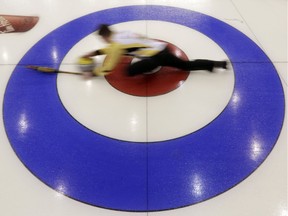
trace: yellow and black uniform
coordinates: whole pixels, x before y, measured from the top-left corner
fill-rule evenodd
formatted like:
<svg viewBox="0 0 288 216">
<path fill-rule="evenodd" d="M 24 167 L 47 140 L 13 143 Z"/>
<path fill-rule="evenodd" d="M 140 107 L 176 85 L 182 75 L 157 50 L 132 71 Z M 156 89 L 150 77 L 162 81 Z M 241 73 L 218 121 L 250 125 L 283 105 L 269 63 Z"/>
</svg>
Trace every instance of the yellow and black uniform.
<svg viewBox="0 0 288 216">
<path fill-rule="evenodd" d="M 103 63 L 100 67 L 95 68 L 94 74 L 99 75 L 105 75 L 111 72 L 115 67 L 119 61 L 122 55 L 128 55 L 136 57 L 142 60 L 136 62 L 132 64 L 128 67 L 127 75 L 132 76 L 149 72 L 160 66 L 168 66 L 190 71 L 193 70 L 205 70 L 212 71 L 214 67 L 219 67 L 226 68 L 226 62 L 221 62 L 202 59 L 191 61 L 186 61 L 179 58 L 170 52 L 167 47 L 167 43 L 160 41 L 147 38 L 143 37 L 131 32 L 114 32 L 111 36 L 111 41 L 110 45 L 105 48 L 95 51 L 94 55 L 107 55 Z"/>
</svg>

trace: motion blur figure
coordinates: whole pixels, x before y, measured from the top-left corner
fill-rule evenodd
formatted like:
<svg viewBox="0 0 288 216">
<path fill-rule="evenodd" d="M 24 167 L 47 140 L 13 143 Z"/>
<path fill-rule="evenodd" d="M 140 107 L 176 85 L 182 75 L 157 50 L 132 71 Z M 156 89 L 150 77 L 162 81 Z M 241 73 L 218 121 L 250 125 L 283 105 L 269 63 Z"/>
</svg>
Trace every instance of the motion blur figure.
<svg viewBox="0 0 288 216">
<path fill-rule="evenodd" d="M 227 61 L 216 61 L 205 59 L 199 59 L 187 61 L 179 58 L 170 51 L 167 43 L 153 39 L 151 39 L 135 33 L 127 31 L 119 32 L 113 31 L 110 26 L 106 24 L 102 24 L 99 28 L 98 34 L 108 45 L 107 47 L 93 51 L 81 57 L 84 58 L 90 58 L 99 55 L 106 55 L 103 64 L 93 70 L 93 74 L 97 76 L 104 76 L 110 73 L 114 69 L 121 59 L 121 56 L 126 55 L 132 56 L 140 60 L 133 63 L 127 68 L 127 76 L 133 76 L 148 73 L 161 66 L 167 66 L 189 71 L 202 70 L 213 72 L 214 68 L 218 68 L 227 69 Z"/>
</svg>

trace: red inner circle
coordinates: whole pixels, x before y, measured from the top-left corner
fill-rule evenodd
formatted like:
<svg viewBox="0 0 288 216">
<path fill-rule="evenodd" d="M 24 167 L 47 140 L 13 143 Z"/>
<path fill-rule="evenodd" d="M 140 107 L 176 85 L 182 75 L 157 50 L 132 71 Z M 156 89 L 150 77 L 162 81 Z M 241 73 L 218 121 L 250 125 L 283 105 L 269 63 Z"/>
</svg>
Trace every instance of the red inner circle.
<svg viewBox="0 0 288 216">
<path fill-rule="evenodd" d="M 162 67 L 154 73 L 138 75 L 137 76 L 129 77 L 126 74 L 127 68 L 131 63 L 134 57 L 123 56 L 120 62 L 112 72 L 112 73 L 105 77 L 109 84 L 118 90 L 124 93 L 135 96 L 156 96 L 160 95 L 165 94 L 176 89 L 183 84 L 183 81 L 185 81 L 189 75 L 189 71 L 179 69 L 170 67 Z M 177 56 L 185 60 L 189 60 L 188 59 L 184 52 L 177 47 L 169 43 L 168 48 Z"/>
</svg>

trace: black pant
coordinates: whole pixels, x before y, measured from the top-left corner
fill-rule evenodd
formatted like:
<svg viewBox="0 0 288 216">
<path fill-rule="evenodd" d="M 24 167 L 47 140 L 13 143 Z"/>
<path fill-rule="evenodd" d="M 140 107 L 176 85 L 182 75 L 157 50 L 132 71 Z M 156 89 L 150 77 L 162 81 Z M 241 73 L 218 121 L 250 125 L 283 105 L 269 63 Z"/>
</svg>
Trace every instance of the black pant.
<svg viewBox="0 0 288 216">
<path fill-rule="evenodd" d="M 128 76 L 132 76 L 149 72 L 155 69 L 160 66 L 167 66 L 176 68 L 189 71 L 198 70 L 205 70 L 212 71 L 214 66 L 214 61 L 203 59 L 199 59 L 191 61 L 182 60 L 173 54 L 167 49 L 167 48 L 155 55 L 144 59 L 139 61 L 132 64 L 128 67 Z"/>
</svg>

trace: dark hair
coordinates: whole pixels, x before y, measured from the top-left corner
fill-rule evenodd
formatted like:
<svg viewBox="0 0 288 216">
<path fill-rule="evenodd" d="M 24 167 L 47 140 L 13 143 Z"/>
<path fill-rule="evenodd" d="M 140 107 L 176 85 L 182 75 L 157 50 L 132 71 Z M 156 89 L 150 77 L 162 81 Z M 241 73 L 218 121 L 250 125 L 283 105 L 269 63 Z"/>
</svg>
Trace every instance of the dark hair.
<svg viewBox="0 0 288 216">
<path fill-rule="evenodd" d="M 111 36 L 110 35 L 112 32 L 109 27 L 109 25 L 105 24 L 101 24 L 99 27 L 98 35 L 103 36 L 101 37 L 105 36 L 103 37 L 107 36 Z"/>
</svg>

